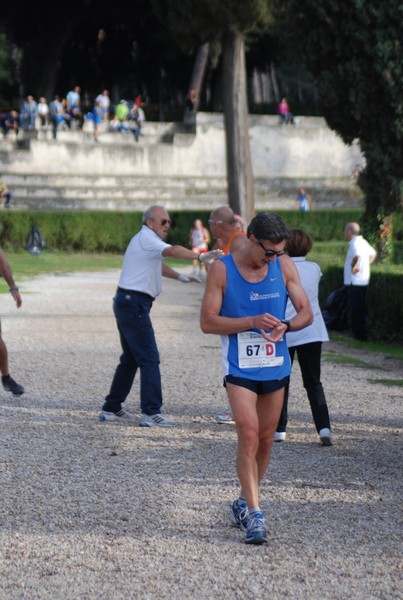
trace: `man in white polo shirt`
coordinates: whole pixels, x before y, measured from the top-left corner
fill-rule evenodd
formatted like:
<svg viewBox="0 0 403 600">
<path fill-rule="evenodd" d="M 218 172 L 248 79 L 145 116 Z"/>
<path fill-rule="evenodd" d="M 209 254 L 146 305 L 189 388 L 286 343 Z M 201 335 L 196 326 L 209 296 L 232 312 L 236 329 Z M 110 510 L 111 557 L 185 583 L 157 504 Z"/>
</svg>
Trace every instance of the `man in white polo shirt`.
<svg viewBox="0 0 403 600">
<path fill-rule="evenodd" d="M 161 413 L 162 397 L 159 354 L 152 325 L 149 314 L 154 300 L 160 294 L 162 285 L 162 276 L 187 282 L 192 279 L 179 273 L 162 262 L 163 258 L 171 258 L 193 260 L 198 259 L 205 263 L 210 263 L 222 255 L 222 250 L 214 250 L 201 255 L 181 246 L 167 244 L 165 240 L 172 221 L 164 207 L 156 205 L 143 212 L 142 228 L 131 240 L 125 254 L 117 291 L 113 306 L 119 332 L 123 352 L 113 378 L 109 394 L 106 396 L 100 416 L 100 421 L 117 421 L 129 423 L 134 421 L 134 417 L 122 407 L 131 389 L 137 370 L 141 371 L 140 392 L 141 413 L 140 426 L 147 427 L 157 426 L 169 428 L 176 423 Z"/>
<path fill-rule="evenodd" d="M 370 278 L 370 265 L 375 261 L 377 254 L 376 250 L 360 235 L 360 227 L 358 223 L 353 222 L 347 224 L 344 231 L 344 237 L 349 243 L 348 249 L 344 266 L 344 285 L 349 287 L 349 298 L 352 334 L 355 339 L 365 341 L 368 333 L 366 293 Z"/>
</svg>

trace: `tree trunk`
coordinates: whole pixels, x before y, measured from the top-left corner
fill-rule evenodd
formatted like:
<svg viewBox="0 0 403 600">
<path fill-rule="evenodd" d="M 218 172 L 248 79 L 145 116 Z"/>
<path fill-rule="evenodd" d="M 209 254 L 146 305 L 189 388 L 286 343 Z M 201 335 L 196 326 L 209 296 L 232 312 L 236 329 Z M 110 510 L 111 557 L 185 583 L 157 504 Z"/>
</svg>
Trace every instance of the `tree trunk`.
<svg viewBox="0 0 403 600">
<path fill-rule="evenodd" d="M 198 51 L 196 56 L 189 88 L 190 89 L 194 88 L 196 93 L 195 109 L 197 112 L 200 102 L 200 95 L 207 66 L 209 53 L 209 44 L 207 43 L 199 47 Z"/>
<path fill-rule="evenodd" d="M 255 214 L 253 174 L 251 160 L 249 138 L 248 115 L 244 42 L 244 34 L 240 32 L 230 32 L 225 36 L 223 51 L 223 104 L 226 138 L 227 175 L 229 196 L 229 204 L 236 214 L 240 214 L 248 224 Z"/>
<path fill-rule="evenodd" d="M 280 102 L 280 91 L 277 79 L 276 67 L 275 67 L 274 63 L 270 63 L 271 75 L 271 79 L 273 87 L 275 99 L 276 103 Z"/>
</svg>

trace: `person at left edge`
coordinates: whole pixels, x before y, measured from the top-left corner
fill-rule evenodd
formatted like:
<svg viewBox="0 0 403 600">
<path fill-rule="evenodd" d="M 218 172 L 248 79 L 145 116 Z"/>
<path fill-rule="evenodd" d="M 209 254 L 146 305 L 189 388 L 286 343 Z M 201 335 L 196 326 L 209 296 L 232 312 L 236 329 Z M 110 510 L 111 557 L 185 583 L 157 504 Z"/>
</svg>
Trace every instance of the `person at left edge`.
<svg viewBox="0 0 403 600">
<path fill-rule="evenodd" d="M 8 352 L 7 347 L 2 337 L 0 325 L 0 367 L 2 384 L 5 391 L 10 392 L 15 397 L 21 396 L 25 392 L 25 388 L 19 384 L 10 376 L 9 367 Z M 16 286 L 11 268 L 2 250 L 0 250 L 0 274 L 4 279 L 9 287 L 9 290 L 16 304 L 16 308 L 20 308 L 22 304 L 22 299 L 18 287 Z"/>
<path fill-rule="evenodd" d="M 161 412 L 163 401 L 159 364 L 160 360 L 154 332 L 149 314 L 154 300 L 161 292 L 162 276 L 178 280 L 185 283 L 193 279 L 181 274 L 162 262 L 164 258 L 191 260 L 198 259 L 204 263 L 210 263 L 222 255 L 222 250 L 215 250 L 200 255 L 182 246 L 168 244 L 164 241 L 170 228 L 171 221 L 167 212 L 163 206 L 153 205 L 145 211 L 142 218 L 142 228 L 132 239 L 124 255 L 123 265 L 113 306 L 123 352 L 113 378 L 109 393 L 105 399 L 100 416 L 100 421 L 117 421 L 129 423 L 134 421 L 134 417 L 122 407 L 131 389 L 137 370 L 140 369 L 140 401 L 141 413 L 140 426 L 147 427 L 157 426 L 166 427 L 174 426 L 175 422 Z"/>
</svg>

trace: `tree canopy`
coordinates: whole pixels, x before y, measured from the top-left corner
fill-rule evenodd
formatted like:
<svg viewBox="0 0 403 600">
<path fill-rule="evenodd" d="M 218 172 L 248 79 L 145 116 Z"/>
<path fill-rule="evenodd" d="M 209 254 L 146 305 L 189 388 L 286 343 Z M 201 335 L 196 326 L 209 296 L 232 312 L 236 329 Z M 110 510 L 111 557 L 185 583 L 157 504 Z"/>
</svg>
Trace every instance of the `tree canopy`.
<svg viewBox="0 0 403 600">
<path fill-rule="evenodd" d="M 403 158 L 403 6 L 399 0 L 384 2 L 369 0 L 289 0 L 285 3 L 273 0 L 274 13 L 278 21 L 276 26 L 282 26 L 289 44 L 301 56 L 315 79 L 323 113 L 329 125 L 348 143 L 358 140 L 366 161 L 366 165 L 360 176 L 359 183 L 365 194 L 367 220 L 375 230 L 382 226 L 385 217 L 399 209 L 402 200 Z"/>
<path fill-rule="evenodd" d="M 193 48 L 208 43 L 219 43 L 222 48 L 222 87 L 224 119 L 226 136 L 226 150 L 229 203 L 235 213 L 241 214 L 249 222 L 255 214 L 253 176 L 249 141 L 248 120 L 247 83 L 245 59 L 244 32 L 248 29 L 268 21 L 269 15 L 269 0 L 250 0 L 247 4 L 241 3 L 237 0 L 227 0 L 223 3 L 212 0 L 184 0 L 179 3 L 175 0 L 153 0 L 153 4 L 159 17 L 175 36 L 177 41 L 184 48 Z"/>
</svg>

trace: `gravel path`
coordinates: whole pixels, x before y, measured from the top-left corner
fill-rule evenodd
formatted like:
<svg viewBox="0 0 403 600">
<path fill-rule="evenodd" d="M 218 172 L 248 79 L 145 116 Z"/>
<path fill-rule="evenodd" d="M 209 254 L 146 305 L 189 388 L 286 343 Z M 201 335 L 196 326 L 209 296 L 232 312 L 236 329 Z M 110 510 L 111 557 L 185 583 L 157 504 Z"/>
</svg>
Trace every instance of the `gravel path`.
<svg viewBox="0 0 403 600">
<path fill-rule="evenodd" d="M 361 356 L 369 365 L 365 369 L 324 361 L 323 380 L 333 422 L 335 445 L 329 449 L 319 446 L 297 366 L 293 375 L 290 399 L 290 423 L 286 442 L 274 445 L 270 468 L 262 488 L 261 504 L 269 524 L 269 543 L 261 547 L 245 547 L 242 534 L 227 523 L 227 509 L 238 490 L 234 461 L 236 444 L 235 427 L 217 425 L 213 417 L 227 406 L 221 380 L 219 337 L 200 333 L 198 318 L 203 286 L 164 280 L 164 291 L 151 311 L 161 352 L 165 410 L 179 422 L 173 430 L 148 429 L 98 421 L 98 413 L 110 383 L 120 351 L 111 303 L 119 272 L 112 272 L 39 277 L 22 284 L 24 305 L 18 312 L 7 297 L 2 298 L 3 334 L 10 352 L 11 373 L 29 390 L 18 400 L 0 390 L 1 463 L 0 478 L 0 600 L 31 599 L 243 599 L 402 599 L 399 522 L 401 518 L 399 461 L 402 389 L 369 381 L 402 378 L 402 365 L 375 355 Z M 127 402 L 127 409 L 139 415 L 137 381 Z M 349 352 L 333 341 L 325 346 L 326 354 Z"/>
</svg>

